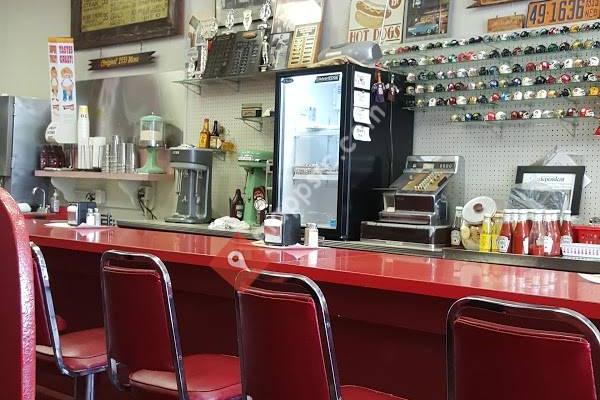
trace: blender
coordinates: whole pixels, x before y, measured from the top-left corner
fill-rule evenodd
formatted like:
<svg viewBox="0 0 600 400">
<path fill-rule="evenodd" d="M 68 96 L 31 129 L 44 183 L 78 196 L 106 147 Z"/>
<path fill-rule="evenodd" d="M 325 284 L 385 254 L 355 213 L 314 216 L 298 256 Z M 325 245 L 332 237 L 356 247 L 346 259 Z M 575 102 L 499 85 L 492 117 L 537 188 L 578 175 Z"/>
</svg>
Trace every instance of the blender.
<svg viewBox="0 0 600 400">
<path fill-rule="evenodd" d="M 145 116 L 140 119 L 140 133 L 139 144 L 140 148 L 146 148 L 148 155 L 145 165 L 137 170 L 137 173 L 148 174 L 163 174 L 164 170 L 157 164 L 157 149 L 163 147 L 164 141 L 164 121 L 162 117 L 153 114 L 151 115 Z"/>
<path fill-rule="evenodd" d="M 240 151 L 238 158 L 238 163 L 246 172 L 246 179 L 244 193 L 244 212 L 243 221 L 247 223 L 251 226 L 256 226 L 260 225 L 257 218 L 258 213 L 265 211 L 269 204 L 265 193 L 266 182 L 267 162 L 273 158 L 273 151 L 250 150 Z"/>
</svg>

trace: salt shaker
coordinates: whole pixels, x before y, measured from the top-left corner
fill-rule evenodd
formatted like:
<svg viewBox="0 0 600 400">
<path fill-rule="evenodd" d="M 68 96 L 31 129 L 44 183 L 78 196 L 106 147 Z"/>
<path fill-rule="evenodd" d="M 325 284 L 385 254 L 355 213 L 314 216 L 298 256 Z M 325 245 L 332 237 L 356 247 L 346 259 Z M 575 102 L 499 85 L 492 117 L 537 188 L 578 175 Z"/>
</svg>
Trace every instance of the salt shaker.
<svg viewBox="0 0 600 400">
<path fill-rule="evenodd" d="M 305 230 L 304 241 L 304 245 L 311 248 L 315 248 L 318 247 L 318 237 L 319 239 L 317 225 L 314 223 L 307 223 Z"/>
</svg>

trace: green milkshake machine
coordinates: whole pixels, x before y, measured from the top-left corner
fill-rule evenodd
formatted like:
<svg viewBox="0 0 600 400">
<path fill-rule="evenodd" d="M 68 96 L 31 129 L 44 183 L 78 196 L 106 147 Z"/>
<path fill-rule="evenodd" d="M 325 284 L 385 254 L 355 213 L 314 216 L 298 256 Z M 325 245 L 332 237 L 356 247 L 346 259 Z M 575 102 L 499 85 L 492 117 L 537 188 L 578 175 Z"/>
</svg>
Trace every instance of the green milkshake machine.
<svg viewBox="0 0 600 400">
<path fill-rule="evenodd" d="M 266 209 L 270 203 L 266 190 L 267 186 L 267 176 L 268 162 L 273 159 L 273 151 L 249 150 L 239 151 L 238 163 L 246 172 L 245 187 L 243 196 L 244 204 L 244 212 L 243 221 L 253 227 L 261 225 L 258 218 L 258 213 Z"/>
</svg>

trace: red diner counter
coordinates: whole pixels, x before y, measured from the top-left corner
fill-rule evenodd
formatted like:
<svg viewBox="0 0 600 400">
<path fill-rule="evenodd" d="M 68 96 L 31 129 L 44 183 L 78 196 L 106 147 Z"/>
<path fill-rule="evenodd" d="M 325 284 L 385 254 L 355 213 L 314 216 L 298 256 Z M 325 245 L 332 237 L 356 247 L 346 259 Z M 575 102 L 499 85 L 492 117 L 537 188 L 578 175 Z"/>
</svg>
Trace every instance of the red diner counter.
<svg viewBox="0 0 600 400">
<path fill-rule="evenodd" d="M 90 230 L 47 227 L 45 221 L 29 220 L 27 224 L 31 239 L 42 248 L 47 261 L 57 310 L 66 321 L 69 331 L 102 326 L 102 308 L 100 295 L 99 262 L 102 252 L 112 249 L 155 254 L 165 262 L 173 280 L 178 320 L 184 353 L 212 353 L 237 354 L 234 301 L 231 284 L 240 268 L 260 269 L 305 275 L 320 284 L 329 304 L 341 381 L 370 387 L 416 400 L 441 400 L 445 398 L 445 316 L 453 301 L 467 295 L 483 295 L 502 299 L 570 308 L 580 312 L 600 326 L 600 286 L 589 282 L 574 273 L 412 256 L 405 256 L 340 249 L 322 248 L 318 250 L 285 250 L 261 248 L 244 239 L 117 228 Z M 38 370 L 39 399 L 61 398 L 59 393 L 68 393 L 71 387 L 66 379 L 59 379 L 53 368 L 40 366 Z M 107 384 L 101 384 L 97 399 L 123 398 Z M 144 296 L 141 292 L 131 296 Z"/>
</svg>

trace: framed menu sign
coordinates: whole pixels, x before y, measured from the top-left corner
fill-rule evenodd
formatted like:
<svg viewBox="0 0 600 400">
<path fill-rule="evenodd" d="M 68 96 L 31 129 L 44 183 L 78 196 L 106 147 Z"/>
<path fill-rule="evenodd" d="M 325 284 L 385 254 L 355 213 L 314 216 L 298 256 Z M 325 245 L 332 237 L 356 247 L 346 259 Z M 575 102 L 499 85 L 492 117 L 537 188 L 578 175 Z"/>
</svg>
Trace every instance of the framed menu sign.
<svg viewBox="0 0 600 400">
<path fill-rule="evenodd" d="M 178 34 L 182 32 L 183 0 L 71 0 L 71 27 L 76 49 L 92 48 L 169 36 Z"/>
<path fill-rule="evenodd" d="M 546 200 L 552 195 L 542 190 L 537 190 L 534 184 L 541 184 L 548 188 L 552 191 L 564 193 L 566 195 L 562 209 L 571 209 L 573 215 L 579 215 L 585 168 L 584 166 L 518 166 L 517 171 L 516 184 L 533 184 L 532 189 L 527 191 L 526 196 L 537 196 Z"/>
</svg>

